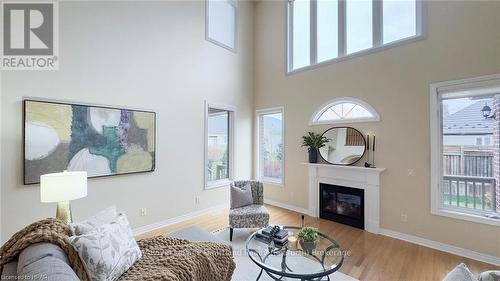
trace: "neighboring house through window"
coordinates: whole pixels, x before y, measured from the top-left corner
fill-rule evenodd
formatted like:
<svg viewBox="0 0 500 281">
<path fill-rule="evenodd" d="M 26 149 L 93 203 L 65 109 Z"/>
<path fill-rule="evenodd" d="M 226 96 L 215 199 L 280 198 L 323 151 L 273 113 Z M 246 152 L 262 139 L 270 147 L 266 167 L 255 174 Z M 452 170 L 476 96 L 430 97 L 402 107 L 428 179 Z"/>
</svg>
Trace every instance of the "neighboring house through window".
<svg viewBox="0 0 500 281">
<path fill-rule="evenodd" d="M 432 213 L 492 224 L 500 226 L 500 190 L 499 186 L 500 174 L 500 140 L 500 121 L 498 109 L 500 98 L 500 77 L 487 77 L 467 80 L 441 83 L 436 84 L 431 87 L 432 167 Z M 494 109 L 488 112 L 483 111 L 485 107 Z"/>
<path fill-rule="evenodd" d="M 257 173 L 260 180 L 265 182 L 277 184 L 283 184 L 284 168 L 284 132 L 283 107 L 257 110 L 257 132 L 258 150 L 257 155 L 258 159 L 257 164 Z"/>
<path fill-rule="evenodd" d="M 206 130 L 205 169 L 205 174 L 206 188 L 210 188 L 227 185 L 232 177 L 233 169 L 233 161 L 234 131 L 233 127 L 235 108 L 230 106 L 216 105 L 207 103 L 206 108 L 206 118 L 205 123 Z"/>
</svg>

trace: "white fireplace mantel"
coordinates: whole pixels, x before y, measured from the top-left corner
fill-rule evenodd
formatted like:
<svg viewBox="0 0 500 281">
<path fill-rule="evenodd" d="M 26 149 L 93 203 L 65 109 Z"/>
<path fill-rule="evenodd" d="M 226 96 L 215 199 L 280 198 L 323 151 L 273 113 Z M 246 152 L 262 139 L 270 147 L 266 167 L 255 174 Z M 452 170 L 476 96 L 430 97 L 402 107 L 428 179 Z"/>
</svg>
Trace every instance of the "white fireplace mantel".
<svg viewBox="0 0 500 281">
<path fill-rule="evenodd" d="M 315 217 L 319 217 L 319 184 L 323 183 L 361 189 L 365 190 L 365 208 L 364 213 L 365 223 L 365 229 L 370 232 L 377 234 L 379 233 L 380 223 L 379 205 L 380 199 L 379 193 L 380 187 L 380 175 L 386 168 L 368 168 L 356 166 L 344 166 L 325 164 L 302 163 L 308 166 L 309 170 L 309 214 Z"/>
</svg>

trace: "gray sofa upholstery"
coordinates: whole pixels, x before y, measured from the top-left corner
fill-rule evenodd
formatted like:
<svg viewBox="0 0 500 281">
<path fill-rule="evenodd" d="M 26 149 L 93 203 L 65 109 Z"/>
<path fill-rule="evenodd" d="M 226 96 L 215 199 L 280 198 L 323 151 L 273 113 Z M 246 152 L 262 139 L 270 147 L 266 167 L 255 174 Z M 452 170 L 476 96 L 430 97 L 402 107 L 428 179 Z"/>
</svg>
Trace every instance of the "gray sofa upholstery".
<svg viewBox="0 0 500 281">
<path fill-rule="evenodd" d="M 79 281 L 79 279 L 70 266 L 66 255 L 63 250 L 54 244 L 46 243 L 36 243 L 23 250 L 19 256 L 17 261 L 10 262 L 0 269 L 0 280 L 25 280 L 70 281 Z M 196 226 L 192 226 L 167 235 L 168 237 L 185 239 L 198 242 L 212 242 L 223 243 L 225 242 Z"/>
<path fill-rule="evenodd" d="M 14 262 L 7 263 L 3 268 L 1 272 L 0 279 L 1 280 L 15 280 L 15 279 L 17 276 L 17 261 L 12 261 Z"/>
<path fill-rule="evenodd" d="M 70 266 L 66 255 L 62 249 L 54 244 L 46 243 L 37 243 L 28 247 L 22 251 L 17 260 L 7 264 L 3 268 L 1 276 L 2 280 L 16 280 L 20 279 L 25 280 L 38 280 L 61 281 L 79 281 L 79 279 Z"/>
</svg>

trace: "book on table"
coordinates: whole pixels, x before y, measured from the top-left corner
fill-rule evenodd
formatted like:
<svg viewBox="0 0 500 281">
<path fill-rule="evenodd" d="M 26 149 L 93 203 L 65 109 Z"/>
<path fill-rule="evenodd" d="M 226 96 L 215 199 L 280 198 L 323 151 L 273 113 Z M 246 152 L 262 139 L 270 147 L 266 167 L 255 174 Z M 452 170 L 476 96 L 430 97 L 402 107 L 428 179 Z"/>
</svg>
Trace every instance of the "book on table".
<svg viewBox="0 0 500 281">
<path fill-rule="evenodd" d="M 275 235 L 271 237 L 271 231 L 274 227 L 268 227 L 268 228 L 258 231 L 255 237 L 259 240 L 265 243 L 270 243 L 272 239 L 274 241 L 275 245 L 279 246 L 283 246 L 287 244 L 288 242 L 288 232 L 282 229 L 279 230 Z"/>
<path fill-rule="evenodd" d="M 279 231 L 278 232 L 274 234 L 274 237 L 281 239 L 288 236 L 288 232 L 287 231 L 283 229 L 279 229 Z M 270 236 L 274 228 L 273 226 L 268 226 L 268 227 L 262 230 L 261 233 L 264 235 Z"/>
</svg>

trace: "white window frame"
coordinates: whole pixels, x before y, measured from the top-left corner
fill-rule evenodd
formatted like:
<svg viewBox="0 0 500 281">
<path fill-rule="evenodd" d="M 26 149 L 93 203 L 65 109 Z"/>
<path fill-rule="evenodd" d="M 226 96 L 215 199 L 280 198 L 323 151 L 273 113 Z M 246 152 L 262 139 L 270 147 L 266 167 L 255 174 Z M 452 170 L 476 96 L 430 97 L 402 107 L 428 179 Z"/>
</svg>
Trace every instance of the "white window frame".
<svg viewBox="0 0 500 281">
<path fill-rule="evenodd" d="M 210 42 L 218 46 L 226 49 L 231 51 L 235 53 L 237 53 L 238 39 L 238 2 L 235 0 L 206 0 L 205 3 L 205 39 Z M 212 1 L 225 1 L 229 3 L 234 9 L 234 20 L 235 18 L 234 27 L 234 46 L 229 46 L 210 37 L 209 34 L 210 25 L 209 24 L 209 16 L 210 18 L 209 9 L 209 2 L 211 2 Z"/>
<path fill-rule="evenodd" d="M 351 97 L 341 97 L 329 101 L 321 105 L 313 114 L 310 119 L 309 125 L 339 124 L 346 124 L 366 122 L 376 122 L 380 121 L 380 116 L 376 110 L 369 104 L 363 100 Z M 359 118 L 344 119 L 332 120 L 326 120 L 320 121 L 319 119 L 326 110 L 333 106 L 342 103 L 350 103 L 355 104 L 364 108 L 373 115 L 373 117 Z"/>
<path fill-rule="evenodd" d="M 285 117 L 284 106 L 278 106 L 276 107 L 268 108 L 256 110 L 256 147 L 256 156 L 255 166 L 257 178 L 262 182 L 274 185 L 283 187 L 285 180 Z M 282 141 L 283 149 L 282 168 L 282 172 L 281 179 L 277 180 L 273 178 L 264 177 L 262 174 L 261 151 L 261 116 L 275 113 L 282 113 Z"/>
<path fill-rule="evenodd" d="M 216 103 L 212 103 L 205 101 L 204 128 L 204 188 L 205 190 L 226 186 L 228 186 L 234 177 L 234 173 L 235 165 L 234 160 L 236 159 L 234 154 L 235 150 L 234 148 L 235 142 L 235 128 L 234 124 L 236 117 L 236 106 L 229 105 Z M 212 181 L 208 181 L 208 118 L 208 114 L 209 108 L 211 108 L 228 111 L 229 113 L 229 131 L 228 142 L 229 140 L 228 156 L 229 166 L 228 164 L 229 174 L 228 172 L 229 178 L 220 180 Z"/>
<path fill-rule="evenodd" d="M 388 49 L 424 39 L 426 30 L 425 27 L 426 16 L 425 11 L 426 7 L 424 0 L 416 0 L 416 35 L 404 38 L 384 44 L 383 41 L 383 0 L 373 0 L 372 11 L 373 9 L 372 25 L 373 43 L 371 48 L 358 51 L 350 54 L 346 54 L 346 0 L 338 0 L 338 56 L 332 59 L 320 62 L 317 61 L 317 13 L 316 9 L 318 0 L 311 0 L 310 19 L 310 64 L 301 68 L 293 69 L 293 4 L 294 0 L 285 0 L 286 19 L 285 26 L 286 30 L 285 51 L 285 67 L 287 75 L 293 74 L 323 66 Z"/>
<path fill-rule="evenodd" d="M 500 93 L 500 74 L 499 74 L 460 80 L 435 83 L 430 85 L 430 138 L 431 144 L 431 182 L 430 186 L 431 202 L 431 214 L 491 225 L 500 226 L 500 220 L 486 217 L 482 213 L 471 210 L 467 212 L 460 208 L 446 207 L 442 206 L 440 202 L 440 184 L 442 176 L 442 120 L 441 97 L 442 94 L 453 92 L 457 97 L 463 96 L 468 97 L 474 95 L 482 95 L 490 93 Z"/>
</svg>

